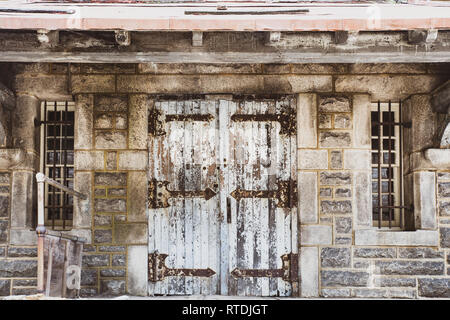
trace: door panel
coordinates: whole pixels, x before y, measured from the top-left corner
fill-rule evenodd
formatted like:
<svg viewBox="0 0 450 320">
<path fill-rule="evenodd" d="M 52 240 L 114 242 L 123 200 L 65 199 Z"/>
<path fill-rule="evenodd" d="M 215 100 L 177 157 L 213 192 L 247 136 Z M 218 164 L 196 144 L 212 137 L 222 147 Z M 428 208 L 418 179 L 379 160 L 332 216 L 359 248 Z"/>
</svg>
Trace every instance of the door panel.
<svg viewBox="0 0 450 320">
<path fill-rule="evenodd" d="M 157 101 L 150 109 L 149 142 L 149 260 L 152 265 L 149 286 L 149 294 L 173 295 L 196 294 L 208 295 L 213 294 L 251 296 L 288 296 L 297 293 L 296 275 L 293 284 L 289 275 L 291 263 L 287 255 L 297 254 L 296 173 L 296 158 L 295 111 L 295 101 L 293 97 L 274 99 L 206 100 L 202 99 Z"/>
</svg>

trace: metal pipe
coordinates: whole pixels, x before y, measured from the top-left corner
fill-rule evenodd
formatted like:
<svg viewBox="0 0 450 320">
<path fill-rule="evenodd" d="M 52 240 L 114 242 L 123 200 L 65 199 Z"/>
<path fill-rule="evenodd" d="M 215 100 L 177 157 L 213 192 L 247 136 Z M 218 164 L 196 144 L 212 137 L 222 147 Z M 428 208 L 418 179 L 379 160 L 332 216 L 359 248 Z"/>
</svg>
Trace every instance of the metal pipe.
<svg viewBox="0 0 450 320">
<path fill-rule="evenodd" d="M 43 179 L 44 181 L 45 182 L 66 192 L 70 194 L 78 197 L 84 200 L 88 199 L 87 195 L 84 194 L 76 191 L 65 186 L 47 177 L 42 173 L 37 173 L 36 175 L 36 179 Z"/>
<path fill-rule="evenodd" d="M 44 238 L 46 233 L 46 229 L 44 223 L 44 190 L 45 176 L 42 174 L 37 174 L 36 176 L 38 187 L 38 224 L 36 230 L 38 237 L 38 256 L 37 285 L 37 289 L 38 293 L 44 293 Z"/>
</svg>

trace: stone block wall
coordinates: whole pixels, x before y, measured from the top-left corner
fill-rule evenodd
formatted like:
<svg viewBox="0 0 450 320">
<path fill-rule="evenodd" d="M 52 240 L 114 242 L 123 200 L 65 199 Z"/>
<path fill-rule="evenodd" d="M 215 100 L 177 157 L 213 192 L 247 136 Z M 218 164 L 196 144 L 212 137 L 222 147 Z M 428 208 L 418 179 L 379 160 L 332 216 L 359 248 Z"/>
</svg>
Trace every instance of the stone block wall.
<svg viewBox="0 0 450 320">
<path fill-rule="evenodd" d="M 259 64 L 225 65 L 189 64 L 15 64 L 16 76 L 13 81 L 16 94 L 35 97 L 41 100 L 75 99 L 75 189 L 90 196 L 87 200 L 74 199 L 74 221 L 71 233 L 89 238 L 83 254 L 82 296 L 133 294 L 145 295 L 147 279 L 147 138 L 147 109 L 154 94 L 256 94 L 279 93 L 298 94 L 298 165 L 301 295 L 305 297 L 393 297 L 400 298 L 449 297 L 450 214 L 449 203 L 450 168 L 418 170 L 410 170 L 436 189 L 435 209 L 438 219 L 415 232 L 382 232 L 372 227 L 370 159 L 370 102 L 403 99 L 416 95 L 412 104 L 417 108 L 433 89 L 448 78 L 448 69 L 436 64 L 299 64 L 277 65 Z M 33 242 L 10 241 L 26 231 L 19 230 L 11 237 L 11 221 L 15 219 L 15 229 L 24 218 L 18 211 L 19 206 L 12 191 L 14 176 L 22 174 L 20 170 L 0 165 L 0 294 L 10 294 L 35 287 L 35 259 Z M 422 152 L 429 146 L 412 151 L 409 163 L 414 167 L 414 151 Z M 30 125 L 33 116 L 21 120 L 23 127 Z M 26 114 L 27 105 L 23 103 L 17 107 Z M 31 140 L 32 132 L 27 132 L 27 141 Z M 9 273 L 10 268 L 18 271 L 13 274 Z"/>
</svg>

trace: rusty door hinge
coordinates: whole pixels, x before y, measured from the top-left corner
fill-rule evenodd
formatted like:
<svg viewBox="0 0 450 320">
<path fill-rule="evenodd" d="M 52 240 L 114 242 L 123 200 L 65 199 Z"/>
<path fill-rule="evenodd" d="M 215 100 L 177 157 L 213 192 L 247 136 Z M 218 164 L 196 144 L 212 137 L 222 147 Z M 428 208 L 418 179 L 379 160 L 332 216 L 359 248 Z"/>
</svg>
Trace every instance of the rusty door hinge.
<svg viewBox="0 0 450 320">
<path fill-rule="evenodd" d="M 159 110 L 155 109 L 150 109 L 148 119 L 149 119 L 148 126 L 148 133 L 154 136 L 161 136 L 166 134 L 164 127 L 164 123 L 172 121 L 204 121 L 208 122 L 214 119 L 214 116 L 210 114 L 167 114 L 163 116 Z"/>
<path fill-rule="evenodd" d="M 207 187 L 205 190 L 195 191 L 184 191 L 186 190 L 173 191 L 168 189 L 169 181 L 159 181 L 155 179 L 149 180 L 148 193 L 148 206 L 153 209 L 160 208 L 166 208 L 170 206 L 169 202 L 169 198 L 204 198 L 205 200 L 209 200 L 217 194 L 211 189 Z"/>
<path fill-rule="evenodd" d="M 148 255 L 148 271 L 149 281 L 155 282 L 164 280 L 165 277 L 170 276 L 185 276 L 206 277 L 210 277 L 216 274 L 215 271 L 210 268 L 204 269 L 166 268 L 168 267 L 165 265 L 165 259 L 169 256 L 166 254 L 162 254 L 155 252 Z"/>
<path fill-rule="evenodd" d="M 281 255 L 282 263 L 282 269 L 243 269 L 235 268 L 231 273 L 232 276 L 236 278 L 249 277 L 270 277 L 268 278 L 279 277 L 283 279 L 283 280 L 293 282 L 298 281 L 298 254 L 292 253 Z"/>
<path fill-rule="evenodd" d="M 294 110 L 291 110 L 286 113 L 282 114 L 233 114 L 230 120 L 239 122 L 246 121 L 257 121 L 264 122 L 275 121 L 280 123 L 280 134 L 295 135 L 297 126 L 296 118 L 296 114 Z"/>
<path fill-rule="evenodd" d="M 242 190 L 238 188 L 233 191 L 230 195 L 238 201 L 243 198 L 274 198 L 278 200 L 277 207 L 284 208 L 291 208 L 295 206 L 296 201 L 294 201 L 297 197 L 297 185 L 296 181 L 292 180 L 286 181 L 278 181 L 277 184 L 278 187 L 277 190 Z"/>
</svg>

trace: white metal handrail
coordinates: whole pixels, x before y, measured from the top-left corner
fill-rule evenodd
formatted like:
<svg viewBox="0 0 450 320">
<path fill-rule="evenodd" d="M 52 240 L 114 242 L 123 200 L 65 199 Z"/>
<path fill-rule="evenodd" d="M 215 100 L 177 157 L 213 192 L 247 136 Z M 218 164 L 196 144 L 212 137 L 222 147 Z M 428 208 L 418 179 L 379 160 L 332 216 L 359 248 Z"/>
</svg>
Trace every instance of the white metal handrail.
<svg viewBox="0 0 450 320">
<path fill-rule="evenodd" d="M 60 189 L 72 195 L 80 198 L 85 200 L 89 197 L 82 193 L 78 192 L 63 185 L 45 176 L 43 173 L 40 172 L 36 174 L 36 178 L 38 186 L 38 221 L 37 225 L 36 232 L 38 236 L 38 278 L 37 289 L 41 294 L 44 290 L 44 238 L 47 232 L 45 227 L 44 216 L 45 207 L 44 206 L 45 193 L 44 189 L 45 183 Z"/>
</svg>

